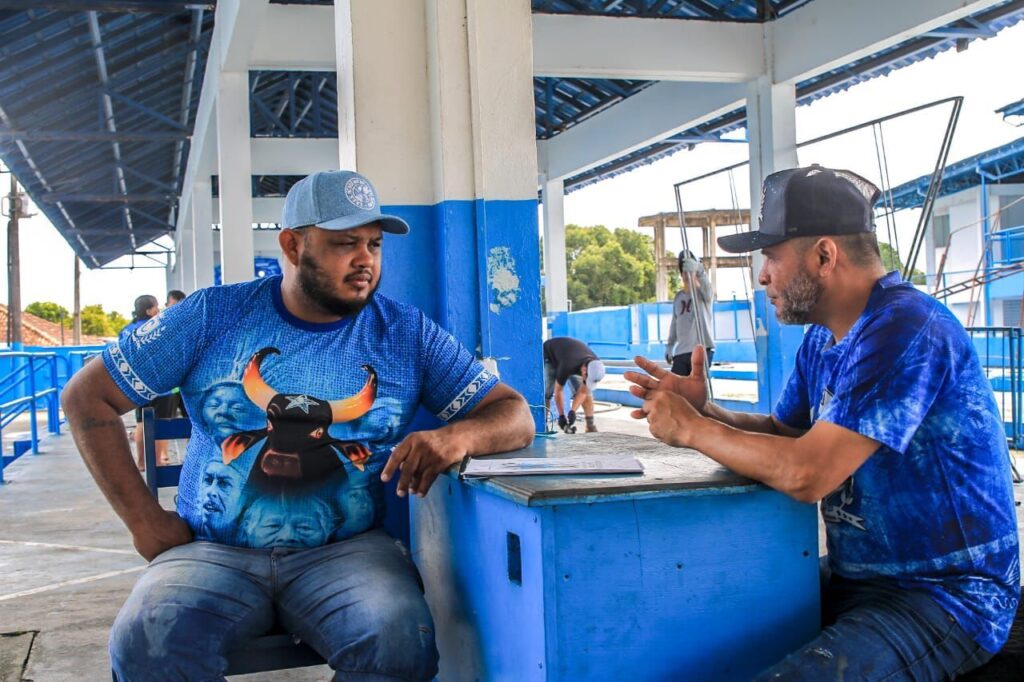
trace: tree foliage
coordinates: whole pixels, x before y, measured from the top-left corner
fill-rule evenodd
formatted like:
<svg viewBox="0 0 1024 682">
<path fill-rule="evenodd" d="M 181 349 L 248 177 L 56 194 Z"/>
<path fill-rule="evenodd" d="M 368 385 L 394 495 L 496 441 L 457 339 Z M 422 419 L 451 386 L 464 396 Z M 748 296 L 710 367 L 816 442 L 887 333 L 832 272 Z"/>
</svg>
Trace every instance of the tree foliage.
<svg viewBox="0 0 1024 682">
<path fill-rule="evenodd" d="M 25 308 L 25 312 L 55 323 L 60 323 L 63 316 L 64 326 L 70 328 L 71 324 L 71 316 L 66 308 L 54 302 L 46 301 L 38 301 L 30 304 Z"/>
<path fill-rule="evenodd" d="M 895 270 L 902 273 L 904 267 L 904 263 L 898 251 L 889 244 L 879 241 L 879 246 L 882 262 L 887 272 Z M 912 272 L 911 277 L 911 281 L 915 284 L 925 284 L 925 273 L 915 268 Z"/>
<path fill-rule="evenodd" d="M 613 231 L 601 225 L 590 227 L 566 225 L 566 254 L 569 297 L 575 310 L 601 306 L 615 306 L 652 301 L 655 297 L 655 265 L 653 249 L 653 237 L 626 228 L 617 228 Z M 669 287 L 673 291 L 678 287 L 678 272 L 670 271 Z"/>
<path fill-rule="evenodd" d="M 116 336 L 130 321 L 116 311 L 105 311 L 100 303 L 82 307 L 82 333 L 90 336 L 111 337 Z M 73 325 L 73 316 L 67 309 L 57 303 L 46 301 L 32 302 L 24 311 L 55 323 L 59 323 L 63 314 L 64 328 L 71 329 Z"/>
</svg>

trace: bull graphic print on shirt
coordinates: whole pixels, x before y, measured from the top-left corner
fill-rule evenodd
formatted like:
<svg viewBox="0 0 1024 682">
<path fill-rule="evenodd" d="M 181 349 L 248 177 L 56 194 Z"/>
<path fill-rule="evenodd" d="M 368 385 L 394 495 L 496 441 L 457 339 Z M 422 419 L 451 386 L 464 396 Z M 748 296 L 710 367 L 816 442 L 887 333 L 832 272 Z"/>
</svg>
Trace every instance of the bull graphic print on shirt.
<svg viewBox="0 0 1024 682">
<path fill-rule="evenodd" d="M 224 464 L 229 465 L 258 440 L 265 439 L 249 476 L 249 482 L 269 490 L 316 483 L 338 469 L 344 473 L 340 457 L 347 457 L 358 470 L 362 471 L 370 453 L 366 446 L 358 442 L 338 440 L 328 435 L 330 425 L 344 423 L 363 416 L 369 411 L 376 397 L 377 374 L 369 364 L 362 367 L 369 375 L 365 385 L 355 396 L 326 401 L 301 394 L 283 394 L 270 387 L 260 374 L 260 365 L 267 355 L 280 353 L 277 348 L 270 347 L 259 350 L 247 364 L 242 384 L 247 398 L 266 413 L 267 423 L 265 428 L 236 433 L 225 439 L 221 446 Z"/>
<path fill-rule="evenodd" d="M 182 465 L 176 508 L 198 540 L 244 547 L 314 547 L 347 538 L 381 525 L 387 508 L 381 472 L 392 450 L 411 428 L 413 418 L 421 406 L 442 421 L 456 420 L 471 412 L 498 382 L 470 352 L 418 310 L 378 293 L 360 313 L 329 323 L 311 323 L 292 316 L 282 302 L 280 277 L 201 290 L 162 313 L 144 328 L 125 335 L 104 351 L 104 365 L 121 390 L 138 405 L 179 386 L 193 429 Z"/>
</svg>

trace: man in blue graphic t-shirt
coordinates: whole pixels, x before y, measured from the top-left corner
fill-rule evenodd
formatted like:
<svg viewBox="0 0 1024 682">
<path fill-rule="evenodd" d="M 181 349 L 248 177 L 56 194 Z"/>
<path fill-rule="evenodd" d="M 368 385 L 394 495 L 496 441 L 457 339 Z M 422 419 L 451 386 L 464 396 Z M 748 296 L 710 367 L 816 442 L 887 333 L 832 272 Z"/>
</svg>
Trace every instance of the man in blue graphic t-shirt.
<svg viewBox="0 0 1024 682">
<path fill-rule="evenodd" d="M 97 483 L 130 530 L 138 552 L 150 562 L 118 616 L 109 639 L 112 664 L 119 680 L 222 679 L 231 644 L 266 633 L 275 623 L 314 647 L 338 674 L 366 679 L 430 680 L 438 671 L 433 625 L 416 573 L 404 547 L 381 529 L 385 503 L 383 484 L 397 474 L 397 494 L 425 494 L 440 473 L 466 456 L 525 447 L 533 439 L 533 422 L 524 399 L 486 370 L 467 350 L 418 310 L 375 293 L 381 277 L 382 232 L 405 234 L 409 227 L 400 218 L 381 214 L 375 190 L 364 176 L 346 171 L 317 173 L 295 184 L 286 197 L 280 240 L 285 275 L 198 291 L 105 349 L 103 363 L 90 364 L 69 383 L 62 398 L 76 443 Z M 181 474 L 175 512 L 161 510 L 133 466 L 119 415 L 179 387 L 193 427 Z M 441 428 L 404 435 L 420 405 L 448 424 Z"/>
<path fill-rule="evenodd" d="M 765 181 L 759 230 L 718 239 L 720 247 L 733 253 L 761 250 L 765 261 L 759 278 L 782 323 L 810 324 L 783 394 L 772 416 L 731 412 L 707 400 L 702 347 L 695 347 L 692 374 L 678 377 L 639 357 L 636 363 L 649 374 L 630 371 L 631 391 L 645 401 L 634 417 L 649 419 L 651 434 L 668 444 L 694 448 L 731 469 L 805 502 L 820 502 L 827 533 L 829 575 L 823 587 L 823 633 L 757 679 L 814 680 L 947 680 L 983 664 L 1003 647 L 1021 595 L 1018 541 L 1010 467 L 1002 418 L 974 347 L 962 326 L 947 309 L 882 267 L 871 217 L 879 189 L 853 173 L 812 166 L 773 173 Z"/>
</svg>

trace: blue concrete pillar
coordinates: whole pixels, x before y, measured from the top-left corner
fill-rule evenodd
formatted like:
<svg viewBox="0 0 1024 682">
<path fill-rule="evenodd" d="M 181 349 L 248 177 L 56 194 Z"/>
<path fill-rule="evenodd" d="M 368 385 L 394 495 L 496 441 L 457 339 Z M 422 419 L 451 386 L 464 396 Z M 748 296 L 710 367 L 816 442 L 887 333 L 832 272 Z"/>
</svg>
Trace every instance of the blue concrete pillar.
<svg viewBox="0 0 1024 682">
<path fill-rule="evenodd" d="M 750 150 L 750 230 L 757 230 L 763 180 L 768 175 L 777 171 L 798 166 L 795 132 L 795 84 L 775 84 L 765 76 L 749 84 L 747 102 L 748 135 Z M 778 323 L 774 308 L 767 299 L 764 289 L 757 281 L 763 260 L 759 252 L 755 252 L 752 259 L 754 310 L 754 337 L 757 359 L 758 385 L 758 412 L 770 413 L 777 402 L 794 365 L 795 356 L 803 335 L 803 327 L 784 327 Z"/>
<path fill-rule="evenodd" d="M 537 216 L 537 173 L 532 82 L 532 23 L 529 3 L 482 0 L 385 0 L 350 3 L 356 167 L 374 182 L 386 210 L 402 216 L 413 228 L 408 236 L 385 236 L 382 292 L 417 306 L 447 329 L 532 403 L 538 426 L 543 425 L 539 246 Z"/>
</svg>

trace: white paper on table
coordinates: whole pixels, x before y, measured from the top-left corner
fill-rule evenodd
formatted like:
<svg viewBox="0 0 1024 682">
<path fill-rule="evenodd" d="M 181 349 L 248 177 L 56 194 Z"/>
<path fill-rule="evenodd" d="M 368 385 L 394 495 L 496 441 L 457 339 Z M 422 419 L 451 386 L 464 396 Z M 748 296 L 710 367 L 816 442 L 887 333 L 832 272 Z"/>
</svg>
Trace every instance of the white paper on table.
<svg viewBox="0 0 1024 682">
<path fill-rule="evenodd" d="M 470 459 L 460 474 L 465 478 L 475 478 L 495 476 L 576 474 L 606 474 L 643 473 L 643 466 L 634 456 L 611 455 L 609 456 L 582 456 L 547 458 Z"/>
</svg>

